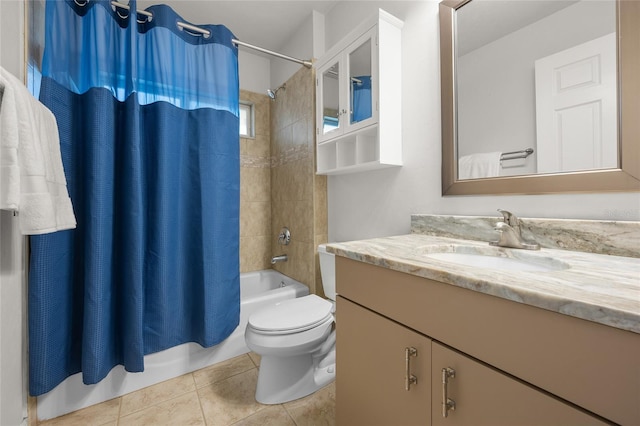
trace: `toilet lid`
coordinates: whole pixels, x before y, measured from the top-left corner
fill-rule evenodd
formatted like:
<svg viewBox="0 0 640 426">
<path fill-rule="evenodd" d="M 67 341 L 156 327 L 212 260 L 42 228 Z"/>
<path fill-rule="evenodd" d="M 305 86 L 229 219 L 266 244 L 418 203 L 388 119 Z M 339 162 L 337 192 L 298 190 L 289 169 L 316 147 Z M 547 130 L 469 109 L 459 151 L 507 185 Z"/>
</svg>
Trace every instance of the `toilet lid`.
<svg viewBox="0 0 640 426">
<path fill-rule="evenodd" d="M 332 303 L 325 300 L 315 295 L 310 295 L 299 298 L 285 300 L 274 305 L 261 309 L 250 316 L 249 323 L 253 329 L 260 331 L 279 332 L 289 332 L 298 330 L 300 331 L 312 328 L 318 324 L 326 321 L 331 315 Z"/>
</svg>

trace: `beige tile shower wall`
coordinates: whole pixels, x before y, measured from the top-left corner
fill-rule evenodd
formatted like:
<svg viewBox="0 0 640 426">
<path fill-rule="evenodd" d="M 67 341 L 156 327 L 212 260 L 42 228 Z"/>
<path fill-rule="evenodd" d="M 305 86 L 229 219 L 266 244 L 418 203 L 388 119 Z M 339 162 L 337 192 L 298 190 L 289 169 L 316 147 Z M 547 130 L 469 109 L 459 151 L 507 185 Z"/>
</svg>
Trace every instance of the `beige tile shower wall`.
<svg viewBox="0 0 640 426">
<path fill-rule="evenodd" d="M 247 272 L 271 268 L 270 262 L 271 252 L 271 184 L 270 173 L 271 169 L 270 126 L 270 101 L 269 96 L 241 90 L 240 95 L 241 101 L 253 103 L 255 114 L 255 138 L 240 138 L 241 169 L 240 232 L 240 272 Z"/>
<path fill-rule="evenodd" d="M 315 95 L 315 78 L 313 70 L 302 68 L 287 81 L 285 90 L 280 90 L 275 101 L 271 102 L 271 144 L 272 166 L 271 172 L 272 234 L 272 255 L 287 254 L 289 260 L 275 265 L 275 269 L 309 286 L 312 293 L 321 293 L 321 284 L 317 267 L 318 260 L 316 245 L 327 240 L 326 185 L 326 177 L 315 175 L 314 154 L 315 150 L 314 121 Z M 291 243 L 287 246 L 278 245 L 277 236 L 280 230 L 284 225 L 291 230 Z"/>
</svg>

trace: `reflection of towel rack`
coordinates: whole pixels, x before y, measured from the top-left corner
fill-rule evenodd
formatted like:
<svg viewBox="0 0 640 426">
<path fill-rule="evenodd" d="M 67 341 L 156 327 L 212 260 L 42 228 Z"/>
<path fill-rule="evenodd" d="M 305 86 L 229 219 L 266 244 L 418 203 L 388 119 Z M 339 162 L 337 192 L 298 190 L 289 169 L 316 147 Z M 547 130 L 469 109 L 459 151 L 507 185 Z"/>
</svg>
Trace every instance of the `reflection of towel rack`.
<svg viewBox="0 0 640 426">
<path fill-rule="evenodd" d="M 500 160 L 510 160 L 515 159 L 526 158 L 530 155 L 534 153 L 534 150 L 531 148 L 526 148 L 528 149 L 517 151 L 507 152 L 501 154 Z"/>
<path fill-rule="evenodd" d="M 324 73 L 327 74 L 331 76 L 332 77 L 337 79 L 339 76 L 338 72 L 333 69 L 330 69 Z M 362 81 L 359 79 L 355 77 L 350 77 L 351 82 L 353 83 L 362 84 Z"/>
</svg>

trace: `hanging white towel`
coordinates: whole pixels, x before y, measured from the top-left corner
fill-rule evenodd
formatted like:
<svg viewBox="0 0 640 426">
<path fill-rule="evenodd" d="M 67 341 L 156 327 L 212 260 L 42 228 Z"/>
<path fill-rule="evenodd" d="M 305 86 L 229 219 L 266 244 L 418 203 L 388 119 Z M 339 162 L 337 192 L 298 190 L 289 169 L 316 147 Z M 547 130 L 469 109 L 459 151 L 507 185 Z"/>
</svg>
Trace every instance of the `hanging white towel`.
<svg viewBox="0 0 640 426">
<path fill-rule="evenodd" d="M 501 152 L 489 152 L 487 153 L 481 153 L 464 156 L 459 159 L 458 172 L 458 179 L 462 180 L 467 179 L 493 177 L 499 176 L 500 170 L 500 162 Z"/>
<path fill-rule="evenodd" d="M 60 151 L 58 127 L 54 114 L 33 97 L 22 83 L 10 73 L 0 66 L 0 91 L 2 95 L 0 103 L 0 208 L 19 212 L 20 233 L 27 235 L 43 234 L 76 227 L 76 221 L 67 189 Z"/>
</svg>

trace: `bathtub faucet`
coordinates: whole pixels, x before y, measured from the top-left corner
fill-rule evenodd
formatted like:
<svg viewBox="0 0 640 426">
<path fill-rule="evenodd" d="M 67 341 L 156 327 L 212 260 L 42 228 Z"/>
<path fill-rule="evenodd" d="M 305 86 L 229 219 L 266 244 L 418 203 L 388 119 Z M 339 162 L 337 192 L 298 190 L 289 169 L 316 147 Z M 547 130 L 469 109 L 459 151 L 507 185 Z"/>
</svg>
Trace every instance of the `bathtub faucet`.
<svg viewBox="0 0 640 426">
<path fill-rule="evenodd" d="M 271 258 L 271 264 L 275 264 L 278 262 L 285 262 L 288 260 L 288 256 L 285 254 L 281 254 L 283 255 L 278 255 Z"/>
</svg>

